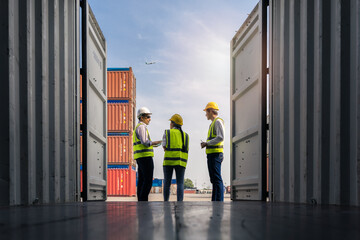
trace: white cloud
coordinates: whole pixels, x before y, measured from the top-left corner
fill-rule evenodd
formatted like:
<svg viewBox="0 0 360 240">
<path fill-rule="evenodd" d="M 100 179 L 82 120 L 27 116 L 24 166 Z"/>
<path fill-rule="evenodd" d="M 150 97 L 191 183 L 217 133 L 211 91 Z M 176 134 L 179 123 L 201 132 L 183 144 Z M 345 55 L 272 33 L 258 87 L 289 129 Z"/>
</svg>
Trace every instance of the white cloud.
<svg viewBox="0 0 360 240">
<path fill-rule="evenodd" d="M 153 118 L 149 128 L 153 140 L 161 139 L 164 129 L 169 127 L 169 117 L 176 112 L 181 114 L 184 119 L 184 130 L 190 134 L 190 144 L 189 161 L 185 176 L 197 182 L 199 187 L 210 184 L 206 162 L 205 152 L 199 147 L 200 139 L 205 140 L 210 122 L 206 120 L 202 110 L 208 101 L 214 101 L 218 103 L 221 109 L 220 114 L 224 119 L 226 128 L 225 157 L 222 167 L 224 181 L 229 185 L 230 174 L 229 143 L 230 117 L 230 53 L 229 48 L 231 39 L 258 0 L 244 0 L 220 1 L 216 0 L 202 1 L 130 1 L 125 4 L 119 4 L 118 1 L 106 0 L 106 4 L 102 1 L 90 1 L 94 11 L 107 40 L 108 67 L 124 67 L 131 66 L 137 79 L 137 107 L 148 106 L 153 113 Z M 155 152 L 155 177 L 163 178 L 162 165 L 163 151 L 159 147 Z M 155 60 L 157 64 L 149 65 L 144 64 Z M 119 23 L 115 28 L 113 23 Z"/>
<path fill-rule="evenodd" d="M 229 141 L 229 90 L 229 40 L 217 35 L 215 29 L 211 29 L 204 24 L 202 19 L 190 14 L 186 14 L 185 24 L 165 33 L 164 46 L 156 51 L 155 56 L 166 64 L 158 64 L 157 68 L 164 67 L 163 71 L 155 70 L 151 71 L 154 87 L 156 91 L 146 95 L 138 94 L 137 99 L 138 107 L 145 105 L 149 107 L 154 114 L 149 129 L 153 140 L 160 140 L 165 129 L 170 127 L 168 119 L 175 113 L 182 114 L 184 121 L 183 130 L 189 133 L 190 137 L 189 162 L 185 176 L 197 182 L 199 187 L 210 184 L 208 173 L 206 155 L 204 149 L 200 149 L 200 139 L 206 140 L 207 132 L 210 121 L 206 120 L 203 110 L 208 101 L 216 101 L 220 107 L 220 115 L 224 118 L 226 127 L 225 158 L 222 171 L 225 184 L 230 184 Z M 163 150 L 160 148 L 155 150 L 155 166 L 154 177 L 163 178 L 162 168 Z"/>
</svg>

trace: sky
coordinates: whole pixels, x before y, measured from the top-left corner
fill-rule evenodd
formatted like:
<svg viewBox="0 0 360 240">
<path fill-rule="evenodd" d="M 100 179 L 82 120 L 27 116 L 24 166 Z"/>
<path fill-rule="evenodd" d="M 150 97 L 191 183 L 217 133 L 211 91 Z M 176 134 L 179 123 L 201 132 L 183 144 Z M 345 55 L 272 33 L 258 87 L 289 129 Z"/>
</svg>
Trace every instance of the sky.
<svg viewBox="0 0 360 240">
<path fill-rule="evenodd" d="M 204 108 L 208 102 L 213 101 L 219 105 L 219 115 L 225 123 L 224 160 L 222 164 L 222 175 L 225 186 L 230 185 L 230 42 L 248 15 L 259 1 L 253 0 L 180 0 L 176 1 L 152 0 L 134 0 L 130 1 L 112 0 L 89 0 L 90 5 L 104 34 L 107 44 L 107 67 L 132 67 L 136 80 L 136 110 L 143 106 L 148 107 L 152 113 L 152 119 L 148 128 L 152 141 L 161 140 L 165 129 L 169 129 L 170 122 L 169 118 L 176 113 L 180 114 L 184 120 L 183 130 L 189 134 L 190 140 L 188 164 L 185 173 L 185 178 L 190 178 L 198 188 L 210 187 L 205 150 L 200 148 L 200 140 L 205 141 L 210 123 L 205 116 Z M 154 178 L 163 178 L 162 164 L 164 153 L 163 148 L 159 147 L 154 150 Z M 144 62 L 156 62 L 148 66 Z"/>
</svg>

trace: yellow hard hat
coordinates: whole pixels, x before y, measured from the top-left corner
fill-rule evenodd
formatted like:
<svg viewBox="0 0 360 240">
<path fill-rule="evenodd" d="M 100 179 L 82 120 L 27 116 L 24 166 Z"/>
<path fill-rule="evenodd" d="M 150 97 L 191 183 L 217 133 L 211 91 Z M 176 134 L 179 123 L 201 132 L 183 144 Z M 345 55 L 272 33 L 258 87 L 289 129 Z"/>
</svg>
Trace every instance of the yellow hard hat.
<svg viewBox="0 0 360 240">
<path fill-rule="evenodd" d="M 218 105 L 216 104 L 218 103 L 213 102 L 209 102 L 206 106 L 204 110 L 205 111 L 208 109 L 213 109 L 218 111 L 219 109 Z"/>
<path fill-rule="evenodd" d="M 178 125 L 182 126 L 183 125 L 183 121 L 182 117 L 178 114 L 174 114 L 169 120 L 173 122 Z"/>
</svg>

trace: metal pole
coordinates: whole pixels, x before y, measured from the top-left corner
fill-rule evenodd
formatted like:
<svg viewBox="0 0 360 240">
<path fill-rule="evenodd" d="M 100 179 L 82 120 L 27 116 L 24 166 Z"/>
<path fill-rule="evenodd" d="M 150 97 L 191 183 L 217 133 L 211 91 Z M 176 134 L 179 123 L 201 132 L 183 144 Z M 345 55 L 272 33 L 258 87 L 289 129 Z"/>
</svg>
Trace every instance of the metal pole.
<svg viewBox="0 0 360 240">
<path fill-rule="evenodd" d="M 81 127 L 82 133 L 82 139 L 83 143 L 82 154 L 83 158 L 82 162 L 83 180 L 83 190 L 81 194 L 83 201 L 87 201 L 88 196 L 87 165 L 87 138 L 88 134 L 87 125 L 87 93 L 88 87 L 87 64 L 87 47 L 88 25 L 88 0 L 81 0 L 82 15 L 81 19 L 82 37 L 81 35 L 82 43 L 82 67 L 81 71 L 82 77 L 82 123 Z"/>
</svg>

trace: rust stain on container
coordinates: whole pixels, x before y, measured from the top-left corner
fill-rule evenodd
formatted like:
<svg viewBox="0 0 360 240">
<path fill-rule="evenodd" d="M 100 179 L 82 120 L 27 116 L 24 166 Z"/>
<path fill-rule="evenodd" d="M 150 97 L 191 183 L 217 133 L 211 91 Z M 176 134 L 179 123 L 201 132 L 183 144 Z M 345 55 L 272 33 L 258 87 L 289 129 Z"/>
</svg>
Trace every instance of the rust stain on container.
<svg viewBox="0 0 360 240">
<path fill-rule="evenodd" d="M 133 124 L 134 105 L 131 103 L 108 103 L 108 131 L 113 132 L 123 131 L 127 131 L 132 132 L 134 123 Z"/>
<path fill-rule="evenodd" d="M 107 187 L 108 187 L 107 194 L 110 196 L 135 196 L 136 194 L 136 173 L 135 169 L 131 166 L 117 166 L 119 167 L 110 168 L 109 166 L 108 170 Z"/>
<path fill-rule="evenodd" d="M 136 80 L 133 73 L 131 66 L 130 68 L 122 69 L 109 69 L 107 72 L 107 77 L 108 99 L 118 99 L 122 98 L 135 100 L 136 96 Z"/>
</svg>

